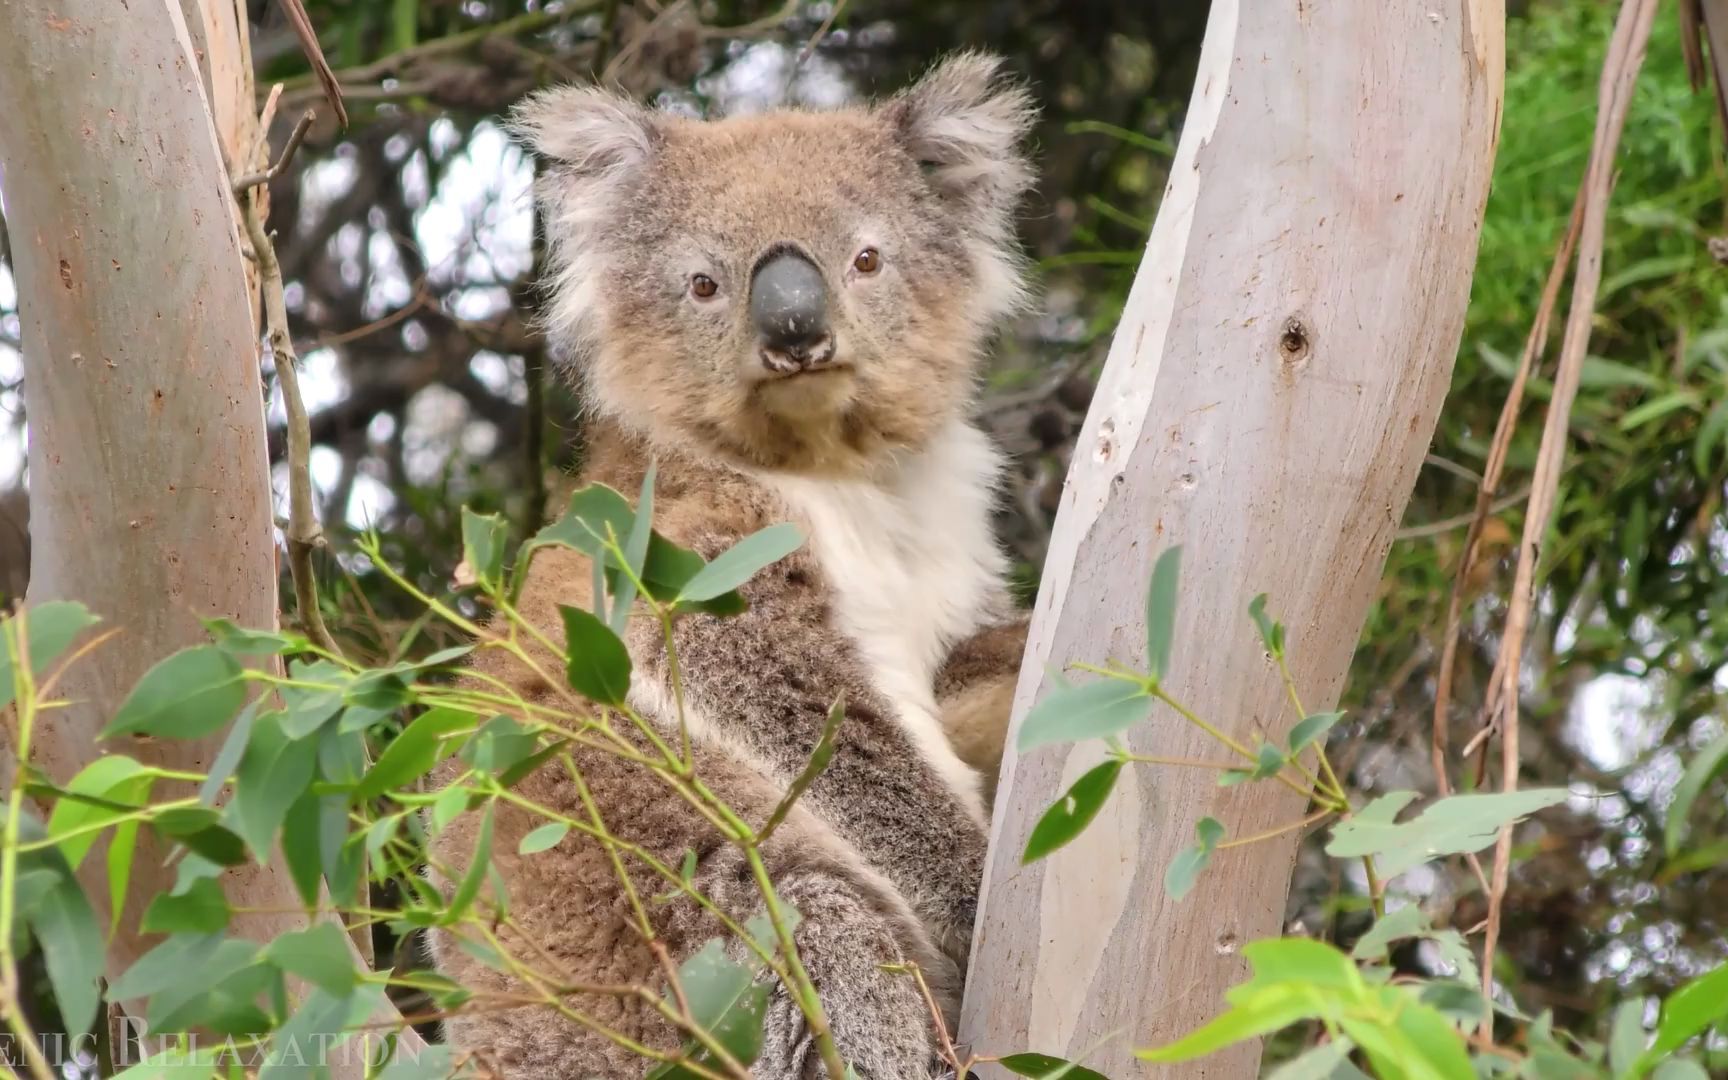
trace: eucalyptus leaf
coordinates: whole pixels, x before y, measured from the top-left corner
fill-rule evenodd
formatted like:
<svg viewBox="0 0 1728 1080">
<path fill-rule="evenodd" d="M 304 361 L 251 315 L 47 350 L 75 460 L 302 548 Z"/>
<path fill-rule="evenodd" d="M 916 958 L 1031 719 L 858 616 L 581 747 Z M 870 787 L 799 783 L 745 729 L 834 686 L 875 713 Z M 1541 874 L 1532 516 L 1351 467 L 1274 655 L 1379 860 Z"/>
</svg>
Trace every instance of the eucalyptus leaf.
<svg viewBox="0 0 1728 1080">
<path fill-rule="evenodd" d="M 619 706 L 624 704 L 629 691 L 632 666 L 626 647 L 613 631 L 597 617 L 579 608 L 560 604 L 558 608 L 564 621 L 567 679 L 571 686 L 584 696 L 602 705 Z"/>
<path fill-rule="evenodd" d="M 83 604 L 73 601 L 54 601 L 26 606 L 22 621 L 27 639 L 26 647 L 20 648 L 15 641 L 20 618 L 14 614 L 5 619 L 5 642 L 0 644 L 0 710 L 15 700 L 17 672 L 13 656 L 28 653 L 31 672 L 39 679 L 81 633 L 100 622 Z"/>
<path fill-rule="evenodd" d="M 1021 753 L 1045 744 L 1077 742 L 1117 734 L 1139 723 L 1149 715 L 1153 701 L 1141 683 L 1124 679 L 1106 678 L 1077 686 L 1059 683 L 1031 708 L 1021 724 L 1016 745 Z"/>
<path fill-rule="evenodd" d="M 106 739 L 129 734 L 142 734 L 165 738 L 192 739 L 211 734 L 226 725 L 246 701 L 245 675 L 234 657 L 214 646 L 203 645 L 181 650 L 152 666 L 133 688 L 99 738 Z"/>
<path fill-rule="evenodd" d="M 1664 847 L 1666 856 L 1672 860 L 1678 855 L 1688 833 L 1687 819 L 1694 805 L 1706 786 L 1728 763 L 1728 734 L 1724 734 L 1696 753 L 1688 763 L 1675 789 L 1664 820 Z"/>
<path fill-rule="evenodd" d="M 1223 825 L 1212 817 L 1205 817 L 1198 822 L 1196 828 L 1198 842 L 1193 846 L 1179 853 L 1168 868 L 1165 879 L 1165 891 L 1173 901 L 1179 901 L 1189 893 L 1196 883 L 1200 874 L 1209 863 L 1218 843 L 1223 839 L 1225 832 Z"/>
<path fill-rule="evenodd" d="M 570 827 L 562 822 L 548 822 L 527 833 L 520 841 L 518 847 L 519 854 L 528 855 L 545 851 L 556 846 L 568 834 Z"/>
<path fill-rule="evenodd" d="M 1113 788 L 1123 765 L 1120 759 L 1113 758 L 1093 768 L 1079 778 L 1062 797 L 1046 810 L 1034 827 L 1022 856 L 1022 866 L 1037 861 L 1075 839 L 1097 815 Z"/>
<path fill-rule="evenodd" d="M 1177 546 L 1164 550 L 1155 561 L 1149 584 L 1146 603 L 1147 662 L 1149 678 L 1160 683 L 1167 674 L 1173 640 L 1180 574 L 1181 548 Z"/>
<path fill-rule="evenodd" d="M 744 538 L 703 567 L 679 590 L 679 603 L 710 601 L 737 589 L 763 569 L 795 552 L 804 542 L 803 534 L 796 526 L 784 523 L 769 526 Z"/>
<path fill-rule="evenodd" d="M 1045 1054 L 1028 1052 L 1009 1055 L 1000 1059 L 997 1064 L 1018 1076 L 1037 1078 L 1043 1080 L 1108 1080 L 1103 1074 L 1058 1057 Z"/>
<path fill-rule="evenodd" d="M 1382 878 L 1390 879 L 1433 859 L 1447 855 L 1477 852 L 1493 843 L 1500 828 L 1537 811 L 1564 802 L 1570 793 L 1561 787 L 1504 793 L 1455 795 L 1430 804 L 1415 819 L 1401 824 L 1392 821 L 1392 816 L 1413 798 L 1413 793 L 1403 792 L 1383 796 L 1352 818 L 1335 826 L 1325 852 L 1335 857 L 1376 856 Z"/>
</svg>

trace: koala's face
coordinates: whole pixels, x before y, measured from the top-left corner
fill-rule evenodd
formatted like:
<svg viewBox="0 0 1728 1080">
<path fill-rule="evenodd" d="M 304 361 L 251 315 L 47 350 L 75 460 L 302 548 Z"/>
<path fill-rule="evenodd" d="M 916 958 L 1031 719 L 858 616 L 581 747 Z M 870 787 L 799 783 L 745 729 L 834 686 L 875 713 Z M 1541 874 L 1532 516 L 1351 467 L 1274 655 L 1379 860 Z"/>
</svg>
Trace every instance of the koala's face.
<svg viewBox="0 0 1728 1080">
<path fill-rule="evenodd" d="M 594 90 L 562 90 L 534 99 L 517 123 L 548 162 L 540 191 L 552 252 L 550 326 L 556 349 L 579 371 L 594 406 L 656 442 L 720 455 L 750 466 L 817 472 L 859 468 L 897 449 L 917 447 L 966 407 L 982 342 L 993 324 L 1022 294 L 1011 236 L 1011 211 L 1029 176 L 1016 148 L 1031 116 L 1023 92 L 997 85 L 994 61 L 965 57 L 947 62 L 910 91 L 878 107 L 821 113 L 788 112 L 707 122 L 658 115 Z"/>
</svg>

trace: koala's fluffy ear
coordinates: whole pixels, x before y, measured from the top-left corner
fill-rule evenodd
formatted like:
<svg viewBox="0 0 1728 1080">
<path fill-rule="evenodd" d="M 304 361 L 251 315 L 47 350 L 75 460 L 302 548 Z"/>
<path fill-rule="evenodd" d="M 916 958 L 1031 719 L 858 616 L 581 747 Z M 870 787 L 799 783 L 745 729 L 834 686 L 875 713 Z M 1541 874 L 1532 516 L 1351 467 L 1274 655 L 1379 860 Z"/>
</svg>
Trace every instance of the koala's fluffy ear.
<svg viewBox="0 0 1728 1080">
<path fill-rule="evenodd" d="M 1007 233 L 1014 204 L 1032 182 L 1032 171 L 1020 147 L 1036 118 L 1036 109 L 1030 93 L 1004 76 L 1002 58 L 978 52 L 963 52 L 939 62 L 924 77 L 882 106 L 884 115 L 909 153 L 918 161 L 939 191 L 960 203 L 980 233 L 993 237 Z"/>
<path fill-rule="evenodd" d="M 550 265 L 542 284 L 549 301 L 539 317 L 560 361 L 578 365 L 598 338 L 598 282 L 604 278 L 609 258 L 605 239 L 616 219 L 618 205 L 663 139 L 654 113 L 626 98 L 590 87 L 562 87 L 531 95 L 513 111 L 509 121 L 510 132 L 549 165 L 536 184 L 537 198 L 546 218 Z"/>
<path fill-rule="evenodd" d="M 513 110 L 509 122 L 510 131 L 540 156 L 581 176 L 600 177 L 628 172 L 644 164 L 652 155 L 659 138 L 654 113 L 625 97 L 592 87 L 557 87 L 530 95 Z"/>
</svg>

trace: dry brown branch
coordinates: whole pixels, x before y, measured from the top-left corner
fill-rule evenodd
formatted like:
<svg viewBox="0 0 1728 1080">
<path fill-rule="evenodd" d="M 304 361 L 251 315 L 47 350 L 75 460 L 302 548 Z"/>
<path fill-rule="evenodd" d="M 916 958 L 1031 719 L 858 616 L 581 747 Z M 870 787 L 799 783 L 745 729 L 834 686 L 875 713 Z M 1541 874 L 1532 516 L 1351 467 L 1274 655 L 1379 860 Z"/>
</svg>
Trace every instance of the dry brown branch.
<svg viewBox="0 0 1728 1080">
<path fill-rule="evenodd" d="M 1656 12 L 1657 0 L 1623 0 L 1601 78 L 1595 135 L 1579 201 L 1578 262 L 1552 393 L 1536 464 L 1501 651 L 1504 662 L 1501 692 L 1502 791 L 1516 790 L 1519 769 L 1518 692 L 1521 653 L 1534 601 L 1536 564 L 1555 501 L 1569 433 L 1570 416 L 1589 339 L 1600 278 L 1607 206 L 1613 181 L 1613 162 Z M 1496 845 L 1481 969 L 1485 996 L 1492 993 L 1494 958 L 1501 927 L 1501 910 L 1509 876 L 1512 826 L 1501 828 Z M 1482 1020 L 1482 1039 L 1492 1039 L 1492 1014 Z"/>
<path fill-rule="evenodd" d="M 309 110 L 298 122 L 279 159 L 265 173 L 241 178 L 235 185 L 243 220 L 260 274 L 265 306 L 267 337 L 287 419 L 290 515 L 284 530 L 299 619 L 308 637 L 320 648 L 335 654 L 340 652 L 323 621 L 318 601 L 313 553 L 325 543 L 313 504 L 309 460 L 311 431 L 297 379 L 297 358 L 292 343 L 283 291 L 282 274 L 271 237 L 264 225 L 260 196 L 262 185 L 288 165 L 313 117 Z"/>
<path fill-rule="evenodd" d="M 1436 683 L 1431 754 L 1438 794 L 1444 796 L 1452 793 L 1447 763 L 1449 743 L 1449 714 L 1466 587 L 1479 552 L 1483 529 L 1489 517 L 1496 512 L 1494 496 L 1502 479 L 1529 375 L 1541 360 L 1548 338 L 1549 325 L 1576 246 L 1583 202 L 1581 187 L 1543 290 L 1532 326 L 1496 427 L 1471 520 L 1455 574 L 1446 618 Z M 1487 884 L 1478 860 L 1470 858 L 1486 892 Z"/>
<path fill-rule="evenodd" d="M 305 9 L 300 0 L 281 0 L 281 5 L 308 61 L 340 126 L 346 130 L 348 123 L 348 117 L 343 101 L 342 89 L 323 52 L 315 30 Z"/>
<path fill-rule="evenodd" d="M 1474 562 L 1476 541 L 1480 539 L 1482 524 L 1488 517 L 1506 510 L 1524 501 L 1529 496 L 1529 487 L 1525 488 L 1484 505 L 1480 494 L 1477 509 L 1435 521 L 1401 528 L 1394 534 L 1396 540 L 1403 541 L 1436 536 L 1463 526 L 1471 526 L 1471 533 L 1467 538 L 1466 556 L 1460 559 L 1460 569 L 1467 572 Z M 1460 587 L 1468 573 L 1459 573 L 1455 585 Z M 1437 745 L 1444 737 L 1444 729 L 1436 729 Z M 1461 596 L 1461 589 L 1455 588 L 1454 597 Z M 1455 627 L 1449 613 L 1448 628 Z"/>
<path fill-rule="evenodd" d="M 232 183 L 236 198 L 245 195 L 258 185 L 267 183 L 275 179 L 293 159 L 315 117 L 315 113 L 307 109 L 295 124 L 281 154 L 275 162 L 262 172 L 247 174 Z M 279 99 L 282 85 L 276 84 L 267 103 L 267 107 Z"/>
</svg>

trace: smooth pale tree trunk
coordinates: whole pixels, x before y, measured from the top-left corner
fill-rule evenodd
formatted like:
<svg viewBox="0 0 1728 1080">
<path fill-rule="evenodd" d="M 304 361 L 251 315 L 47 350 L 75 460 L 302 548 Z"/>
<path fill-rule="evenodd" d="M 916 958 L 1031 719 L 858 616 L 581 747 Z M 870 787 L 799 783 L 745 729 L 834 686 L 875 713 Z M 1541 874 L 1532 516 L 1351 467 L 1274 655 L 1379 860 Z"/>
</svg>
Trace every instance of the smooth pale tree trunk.
<svg viewBox="0 0 1728 1080">
<path fill-rule="evenodd" d="M 261 163 L 243 10 L 220 0 L 185 7 L 171 0 L 16 0 L 6 8 L 0 52 L 0 177 L 19 292 L 29 430 L 32 570 L 27 602 L 79 599 L 121 633 L 70 670 L 56 690 L 73 704 L 46 715 L 35 763 L 62 782 L 103 752 L 119 752 L 178 769 L 205 769 L 222 739 L 98 746 L 94 737 L 141 674 L 172 651 L 207 640 L 200 619 L 221 616 L 248 627 L 273 628 L 277 621 L 277 580 L 259 352 L 255 275 L 242 255 L 227 166 L 246 171 Z M 306 924 L 281 863 L 232 869 L 223 881 L 232 905 L 282 913 L 237 915 L 230 930 L 263 941 Z M 149 898 L 173 884 L 161 850 L 141 836 L 123 918 L 107 958 L 110 976 L 125 970 L 153 941 L 132 931 Z M 102 858 L 90 857 L 80 869 L 93 904 L 107 908 Z M 334 1075 L 360 1075 L 347 1061 Z"/>
<path fill-rule="evenodd" d="M 199 618 L 223 616 L 246 626 L 276 626 L 276 575 L 258 351 L 228 183 L 181 8 L 158 0 L 137 0 L 131 8 L 98 0 L 19 1 L 11 6 L 0 48 L 0 185 L 10 226 L 23 332 L 33 556 L 28 602 L 79 599 L 121 634 L 68 671 L 60 689 L 73 705 L 50 714 L 37 740 L 39 765 L 63 781 L 101 752 L 94 737 L 148 666 L 179 648 L 207 640 Z M 137 742 L 108 748 L 175 767 L 202 769 L 221 743 L 217 737 L 194 742 Z M 128 901 L 133 925 L 148 898 L 173 883 L 160 851 L 140 846 Z M 267 870 L 236 874 L 236 904 L 293 907 L 288 881 Z M 110 971 L 121 971 L 148 943 L 123 932 L 111 949 Z M 241 932 L 269 933 L 286 919 L 253 919 Z M 89 858 L 83 868 L 96 885 L 102 861 Z M 107 889 L 89 889 L 100 905 Z"/>
<path fill-rule="evenodd" d="M 1503 80 L 1504 11 L 1500 0 L 1332 3 L 1215 1 L 1171 180 L 1075 453 L 1041 587 L 1015 707 L 1015 728 L 1048 684 L 1047 668 L 1075 661 L 1144 663 L 1145 592 L 1155 556 L 1173 544 L 1184 548 L 1180 604 L 1168 687 L 1177 700 L 1245 742 L 1258 730 L 1281 742 L 1295 718 L 1246 610 L 1260 591 L 1289 630 L 1290 661 L 1307 710 L 1326 711 L 1336 702 L 1387 552 L 1434 429 L 1459 344 L 1497 139 Z M 1254 1042 L 1200 1061 L 1153 1069 L 1130 1052 L 1181 1036 L 1222 1011 L 1224 991 L 1247 975 L 1241 944 L 1280 933 L 1298 833 L 1219 853 L 1186 900 L 1172 904 L 1162 886 L 1167 867 L 1208 814 L 1244 838 L 1301 818 L 1302 799 L 1272 782 L 1221 789 L 1210 770 L 1131 765 L 1101 815 L 1073 845 L 1027 868 L 1018 863 L 1033 822 L 1104 750 L 1095 742 L 1006 757 L 960 1034 L 979 1053 L 1037 1051 L 1078 1058 L 1113 1077 L 1254 1077 L 1261 1049 Z M 1139 753 L 1218 760 L 1218 745 L 1162 707 L 1126 740 Z"/>
</svg>

